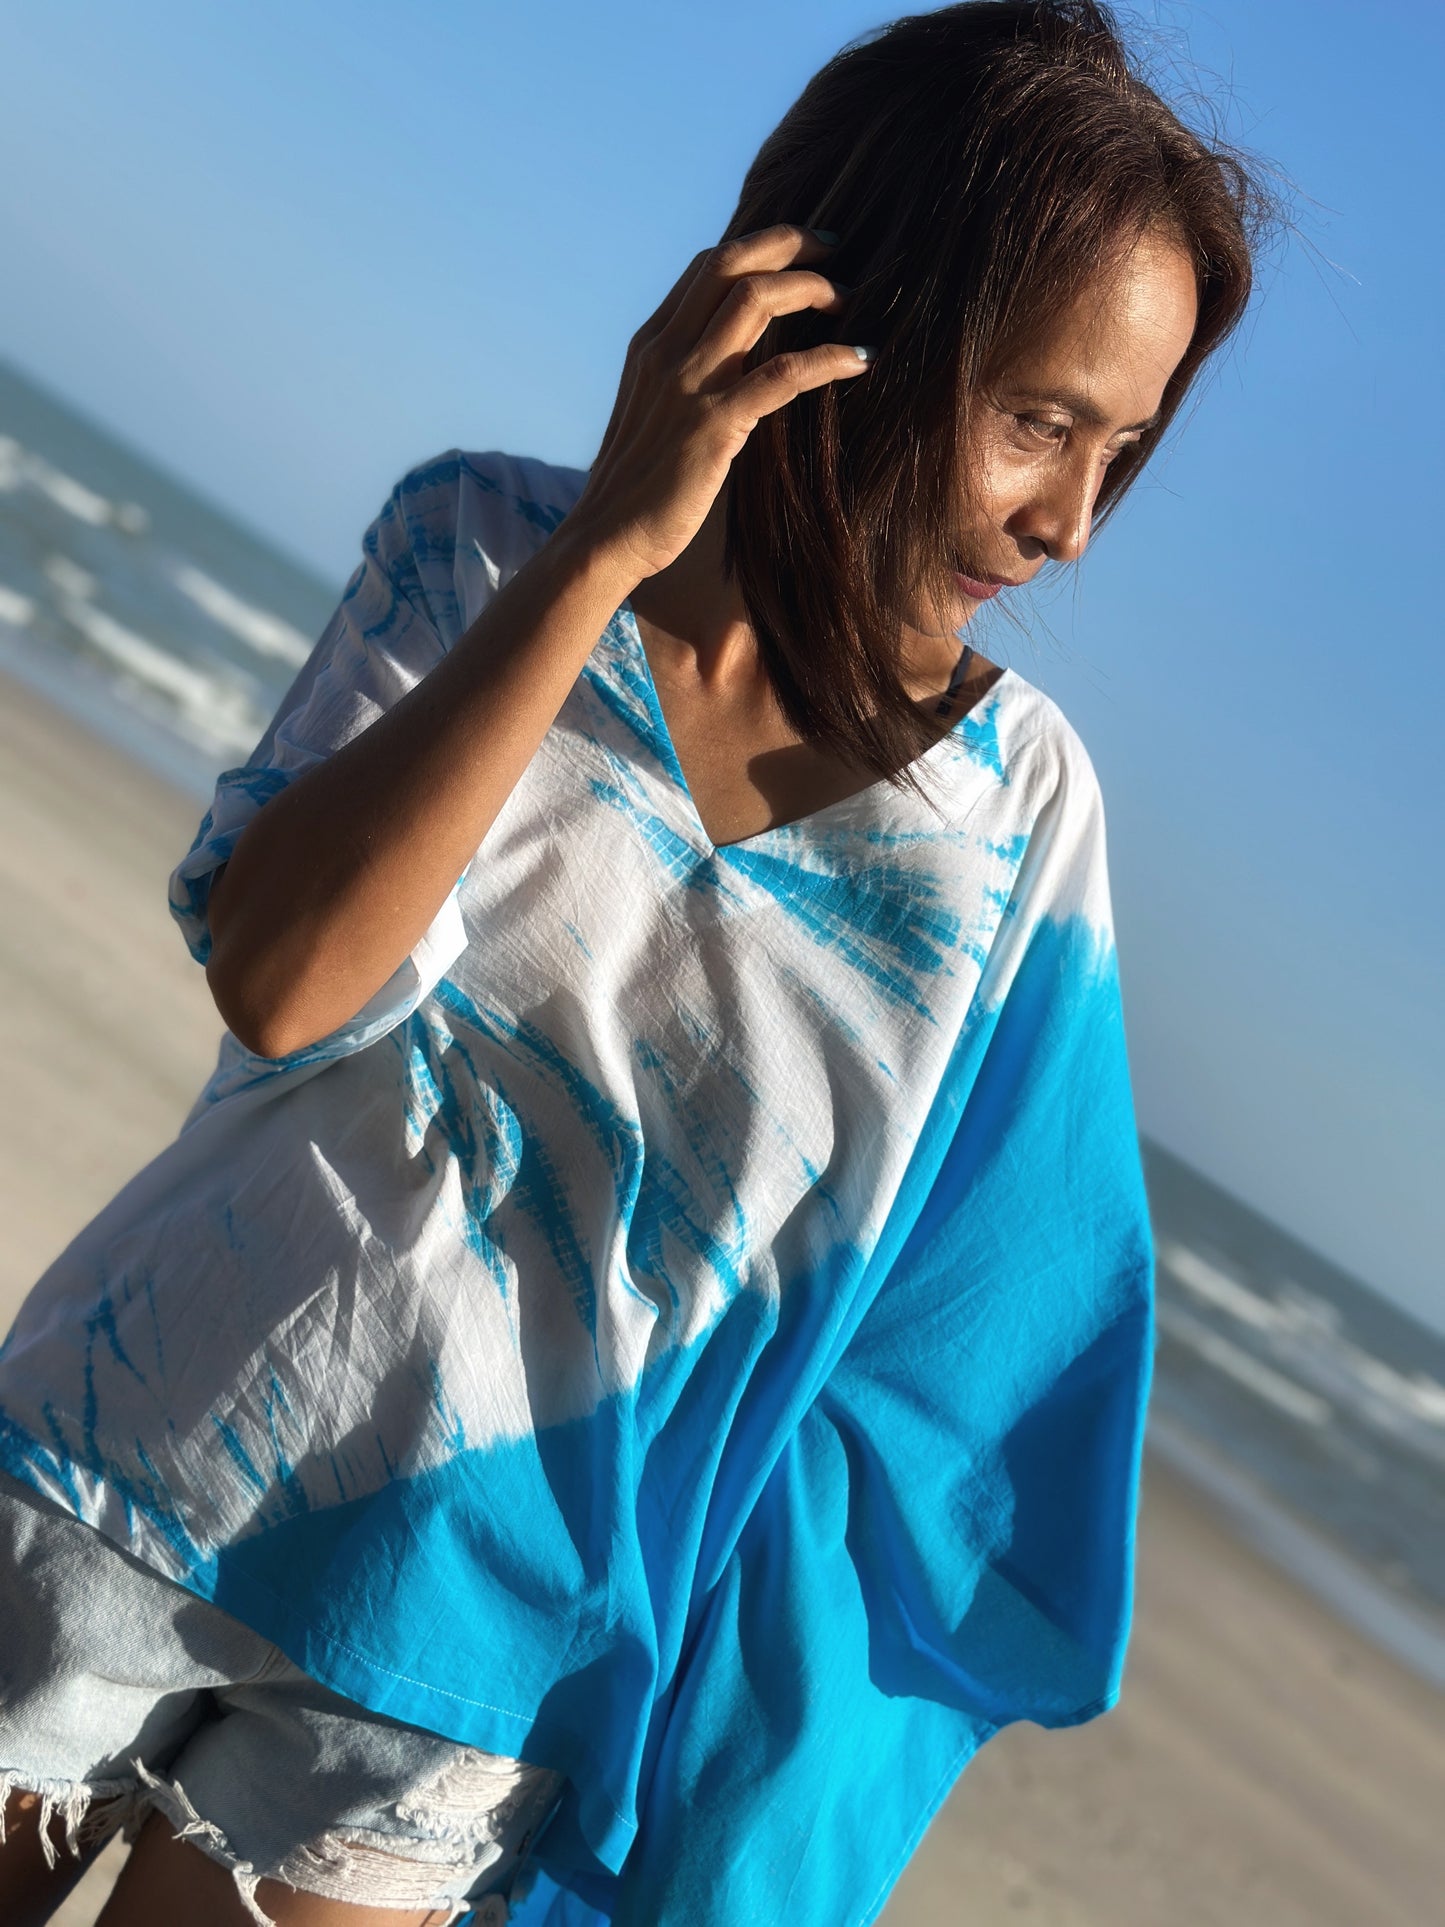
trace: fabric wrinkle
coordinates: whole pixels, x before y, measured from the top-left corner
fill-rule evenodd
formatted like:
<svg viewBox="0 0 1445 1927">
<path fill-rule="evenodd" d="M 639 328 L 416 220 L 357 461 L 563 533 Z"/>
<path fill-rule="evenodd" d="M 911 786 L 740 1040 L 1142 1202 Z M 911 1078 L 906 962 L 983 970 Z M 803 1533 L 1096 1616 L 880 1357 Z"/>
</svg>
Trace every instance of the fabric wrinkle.
<svg viewBox="0 0 1445 1927">
<path fill-rule="evenodd" d="M 782 1893 L 800 1919 L 851 1919 L 951 1769 L 1009 1720 L 1069 1725 L 1109 1703 L 1124 1659 L 1152 1331 L 1149 1232 L 1124 1044 L 1098 785 L 1085 750 L 1053 702 L 1010 669 L 917 761 L 927 798 L 881 783 L 727 846 L 711 845 L 671 738 L 633 609 L 624 598 L 424 941 L 352 1019 L 288 1057 L 261 1060 L 230 1037 L 181 1131 L 76 1237 L 29 1293 L 0 1352 L 0 1469 L 290 1656 L 329 1693 L 442 1744 L 543 1763 L 566 1783 L 533 1853 L 539 1884 L 511 1905 L 521 1927 L 591 1927 L 611 1914 L 681 1927 L 768 1916 Z M 580 499 L 586 473 L 504 453 L 449 450 L 406 474 L 364 537 L 363 564 L 252 757 L 218 777 L 212 807 L 171 878 L 171 908 L 194 958 L 205 963 L 209 882 L 267 799 L 352 741 L 422 679 Z M 221 1778 L 136 1740 L 267 1866 L 305 1839 L 338 1881 L 396 1850 L 337 1819 L 413 1823 L 416 1863 L 492 1849 L 453 1800 L 458 1768 L 430 1806 L 410 1788 L 416 1759 L 366 1808 L 334 1805 L 284 1835 L 243 1829 Z M 522 1828 L 523 1780 L 500 1788 L 497 1829 Z M 854 1762 L 841 1785 L 824 1769 L 844 1733 Z"/>
</svg>

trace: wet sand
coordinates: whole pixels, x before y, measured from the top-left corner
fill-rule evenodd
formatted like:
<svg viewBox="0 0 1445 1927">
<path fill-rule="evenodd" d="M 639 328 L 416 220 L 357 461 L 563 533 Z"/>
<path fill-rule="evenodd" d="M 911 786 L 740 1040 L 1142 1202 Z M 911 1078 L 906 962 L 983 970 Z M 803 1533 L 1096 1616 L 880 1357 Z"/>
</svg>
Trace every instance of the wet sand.
<svg viewBox="0 0 1445 1927">
<path fill-rule="evenodd" d="M 1236 1538 L 1189 1485 L 1153 1458 L 1146 1465 L 1134 1638 L 1120 1706 L 1087 1727 L 1056 1734 L 1025 1726 L 1005 1730 L 976 1758 L 926 1835 L 882 1917 L 888 1927 L 1421 1927 L 1438 1916 L 1445 1887 L 1445 1697 L 1414 1680 Z M 200 807 L 90 737 L 37 698 L 0 677 L 0 1066 L 9 1098 L 0 1121 L 0 1326 L 37 1273 L 116 1188 L 172 1136 L 212 1063 L 221 1024 L 165 906 L 166 875 L 195 833 Z M 116 1864 L 109 1853 L 57 1918 L 66 1927 L 91 1921 Z"/>
</svg>

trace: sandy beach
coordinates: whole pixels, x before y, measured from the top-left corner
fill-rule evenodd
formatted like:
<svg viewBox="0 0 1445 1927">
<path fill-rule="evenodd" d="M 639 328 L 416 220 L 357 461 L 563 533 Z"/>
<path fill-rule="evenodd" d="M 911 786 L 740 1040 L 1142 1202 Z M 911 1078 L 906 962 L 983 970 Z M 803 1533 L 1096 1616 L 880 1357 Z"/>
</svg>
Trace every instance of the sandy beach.
<svg viewBox="0 0 1445 1927">
<path fill-rule="evenodd" d="M 1060 1734 L 1017 1726 L 996 1737 L 971 1766 L 916 1853 L 883 1918 L 894 1927 L 1421 1927 L 1438 1917 L 1445 1880 L 1445 1698 L 1402 1671 L 1236 1538 L 1193 1490 L 1153 1457 L 1146 1465 L 1135 1632 L 1121 1706 L 1091 1726 Z M 165 877 L 194 834 L 200 809 L 9 681 L 0 679 L 0 871 L 7 905 L 0 926 L 0 1055 L 8 1098 L 0 1125 L 0 1200 L 8 1233 L 0 1249 L 0 1326 L 39 1271 L 116 1188 L 172 1136 L 213 1061 L 221 1024 L 165 907 Z M 73 1927 L 92 1919 L 115 1863 L 107 1854 L 58 1918 Z"/>
</svg>

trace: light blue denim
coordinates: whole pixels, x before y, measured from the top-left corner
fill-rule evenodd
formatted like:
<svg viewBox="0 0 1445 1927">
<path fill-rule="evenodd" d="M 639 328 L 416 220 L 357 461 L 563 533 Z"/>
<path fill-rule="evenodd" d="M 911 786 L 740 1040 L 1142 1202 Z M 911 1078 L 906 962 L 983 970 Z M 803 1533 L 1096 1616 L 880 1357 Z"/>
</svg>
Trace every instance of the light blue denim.
<svg viewBox="0 0 1445 1927">
<path fill-rule="evenodd" d="M 565 1781 L 557 1772 L 475 1750 L 372 1714 L 317 1684 L 253 1631 L 164 1578 L 24 1485 L 0 1472 L 0 1831 L 5 1800 L 14 1789 L 40 1794 L 48 1852 L 51 1816 L 59 1817 L 72 1853 L 121 1829 L 132 1839 L 151 1807 L 231 1873 L 253 1919 L 272 1927 L 256 1898 L 257 1883 L 269 1877 L 326 1897 L 381 1907 L 446 1910 L 453 1920 L 475 1907 L 477 1927 L 499 1927 L 526 1883 L 526 1854 L 555 1809 Z"/>
</svg>

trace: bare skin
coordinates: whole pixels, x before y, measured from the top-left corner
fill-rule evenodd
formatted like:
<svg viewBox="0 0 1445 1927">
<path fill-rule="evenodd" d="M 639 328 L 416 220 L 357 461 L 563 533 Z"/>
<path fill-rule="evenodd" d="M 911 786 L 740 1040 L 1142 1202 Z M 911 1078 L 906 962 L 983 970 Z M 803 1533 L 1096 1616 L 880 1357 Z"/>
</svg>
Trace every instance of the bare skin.
<svg viewBox="0 0 1445 1927">
<path fill-rule="evenodd" d="M 974 449 L 986 526 L 970 533 L 980 569 L 1018 581 L 1031 579 L 1048 561 L 1076 562 L 1088 544 L 1095 502 L 1109 461 L 1151 423 L 1160 408 L 1166 385 L 1189 345 L 1198 313 L 1193 265 L 1170 237 L 1146 234 L 1113 274 L 1090 285 L 1031 351 L 1002 371 L 985 397 L 986 409 Z"/>
<path fill-rule="evenodd" d="M 798 742 L 773 702 L 737 592 L 721 575 L 721 490 L 732 460 L 761 416 L 810 387 L 866 371 L 849 346 L 831 343 L 739 373 L 772 315 L 812 306 L 836 311 L 844 302 L 818 267 L 829 251 L 805 230 L 779 226 L 700 255 L 631 344 L 614 414 L 581 498 L 548 543 L 507 583 L 438 666 L 360 736 L 270 800 L 247 829 L 212 888 L 210 985 L 222 1017 L 249 1048 L 274 1057 L 311 1043 L 354 1015 L 415 947 L 521 777 L 612 612 L 630 596 L 671 733 L 707 834 L 720 845 L 803 815 L 860 787 L 859 773 Z M 1154 410 L 1194 325 L 1194 280 L 1187 258 L 1168 241 L 1147 240 L 1111 278 L 1088 290 L 1019 369 L 1007 371 L 973 455 L 985 481 L 981 528 L 959 532 L 975 568 L 1017 580 L 1081 555 L 1106 462 Z M 945 688 L 957 653 L 956 631 L 978 608 L 960 588 L 955 606 L 906 612 L 919 695 Z"/>
<path fill-rule="evenodd" d="M 161 1923 L 204 1923 L 206 1927 L 254 1927 L 253 1917 L 245 1909 L 230 1873 L 194 1846 L 174 1838 L 168 1824 L 154 1813 L 141 1831 L 107 1903 L 97 1918 L 96 1927 L 161 1927 Z M 419 1911 L 375 1908 L 304 1893 L 275 1880 L 261 1880 L 256 1891 L 257 1905 L 280 1927 L 437 1927 L 448 1918 L 448 1910 Z"/>
<path fill-rule="evenodd" d="M 612 613 L 641 580 L 668 566 L 692 541 L 726 479 L 731 462 L 761 417 L 809 388 L 867 371 L 850 345 L 829 343 L 746 369 L 746 359 L 775 313 L 842 306 L 842 298 L 817 267 L 829 250 L 806 229 L 780 225 L 699 255 L 630 345 L 614 413 L 581 497 L 550 539 L 497 594 L 439 664 L 363 733 L 268 802 L 245 831 L 211 893 L 209 982 L 219 1011 L 241 1042 L 265 1056 L 281 1055 L 315 1041 L 352 1016 L 400 965 L 426 930 L 527 767 Z"/>
<path fill-rule="evenodd" d="M 254 1927 L 229 1872 L 194 1846 L 175 1838 L 167 1821 L 154 1812 L 142 1829 L 98 1918 L 96 1927 L 169 1927 L 170 1923 L 205 1923 L 205 1927 Z M 39 1829 L 40 1800 L 33 1794 L 12 1793 L 6 1804 L 6 1840 L 0 1851 L 0 1920 L 8 1927 L 43 1927 L 80 1879 L 100 1849 L 92 1846 L 73 1858 L 65 1849 L 62 1827 L 52 1819 L 49 1836 L 56 1851 L 56 1866 L 47 1865 Z M 446 1910 L 421 1911 L 373 1908 L 303 1893 L 275 1880 L 262 1880 L 257 1889 L 257 1904 L 281 1927 L 436 1927 L 448 1917 Z"/>
<path fill-rule="evenodd" d="M 502 593 L 448 659 L 366 733 L 261 811 L 238 848 L 227 928 L 246 929 L 246 894 L 273 880 L 296 916 L 294 891 L 319 885 L 323 908 L 274 954 L 292 966 L 314 944 L 313 993 L 257 1028 L 264 1042 L 291 1048 L 350 1016 L 417 941 L 526 765 L 610 614 L 630 594 L 670 732 L 704 826 L 719 845 L 808 812 L 858 788 L 860 779 L 795 740 L 773 703 L 738 596 L 722 576 L 721 470 L 679 476 L 673 437 L 672 491 L 648 494 L 640 455 L 628 476 L 600 459 L 593 473 L 622 475 L 615 494 L 628 510 L 602 542 L 588 511 L 579 541 L 560 542 L 569 522 Z M 1106 464 L 1153 416 L 1195 327 L 1195 283 L 1189 260 L 1166 238 L 1143 240 L 1113 277 L 1093 285 L 1040 342 L 992 385 L 974 458 L 981 481 L 982 525 L 960 533 L 970 564 L 982 573 L 1025 582 L 1049 561 L 1074 562 L 1084 553 Z M 248 1921 L 228 1874 L 153 1816 L 132 1852 L 99 1927 L 149 1927 L 180 1920 L 241 1927 Z M 24 1927 L 45 1922 L 78 1876 L 65 1854 L 53 1873 L 43 1864 L 34 1804 L 12 1795 L 0 1863 L 0 1919 Z M 283 1927 L 402 1927 L 444 1917 L 330 1902 L 263 1881 L 257 1901 Z M 960 589 L 957 602 L 907 611 L 920 697 L 945 685 L 957 651 L 956 632 L 981 606 Z M 689 285 L 710 314 L 727 298 L 694 267 L 658 315 L 677 317 Z M 323 858 L 327 824 L 356 819 L 352 841 L 332 860 Z M 801 258 L 800 230 L 780 230 L 770 258 Z M 981 662 L 963 697 L 974 698 L 996 672 Z M 335 961 L 349 943 L 365 952 L 355 970 Z M 278 940 L 257 917 L 252 940 L 263 950 Z M 358 934 L 374 916 L 384 933 L 365 946 Z M 609 436 L 625 412 L 626 385 Z"/>
<path fill-rule="evenodd" d="M 40 1826 L 41 1800 L 34 1794 L 11 1792 L 5 1804 L 5 1842 L 0 1851 L 0 1918 L 10 1927 L 42 1927 L 80 1879 L 96 1851 L 92 1848 L 74 1859 L 65 1848 L 63 1828 L 53 1816 L 48 1835 L 57 1860 L 53 1868 L 46 1861 Z"/>
<path fill-rule="evenodd" d="M 682 558 L 669 570 L 637 586 L 630 599 L 668 729 L 702 826 L 716 848 L 748 839 L 766 829 L 797 820 L 857 792 L 875 779 L 799 738 L 786 720 L 760 662 L 754 637 L 721 572 L 724 508 L 720 500 Z M 948 687 L 961 647 L 956 635 L 927 636 L 915 631 L 909 685 L 920 702 L 939 696 Z M 936 735 L 943 735 L 998 676 L 997 668 L 979 655 L 947 716 L 937 719 Z M 687 573 L 674 580 L 673 568 Z"/>
<path fill-rule="evenodd" d="M 1092 285 L 1029 354 L 1004 371 L 987 398 L 982 433 L 974 450 L 982 526 L 962 532 L 962 546 L 979 572 L 1023 584 L 1048 562 L 1077 562 L 1087 546 L 1096 498 L 1110 460 L 1139 433 L 1159 408 L 1166 384 L 1190 343 L 1197 312 L 1194 272 L 1186 256 L 1169 239 L 1146 237 L 1111 280 Z M 723 508 L 718 502 L 681 556 L 633 590 L 631 599 L 671 736 L 703 824 L 716 845 L 739 840 L 857 791 L 859 773 L 796 741 L 772 696 L 738 590 L 722 576 Z M 955 634 L 982 606 L 960 588 L 956 602 L 945 607 L 919 604 L 905 613 L 905 647 L 919 698 L 946 686 L 959 647 Z M 979 657 L 961 695 L 964 707 L 977 700 L 999 672 Z"/>
</svg>

